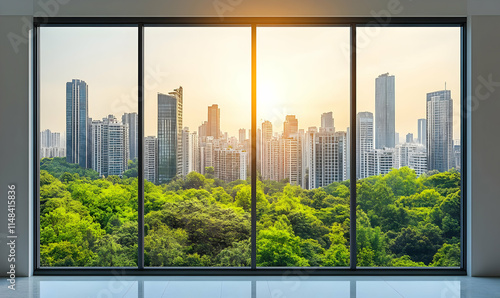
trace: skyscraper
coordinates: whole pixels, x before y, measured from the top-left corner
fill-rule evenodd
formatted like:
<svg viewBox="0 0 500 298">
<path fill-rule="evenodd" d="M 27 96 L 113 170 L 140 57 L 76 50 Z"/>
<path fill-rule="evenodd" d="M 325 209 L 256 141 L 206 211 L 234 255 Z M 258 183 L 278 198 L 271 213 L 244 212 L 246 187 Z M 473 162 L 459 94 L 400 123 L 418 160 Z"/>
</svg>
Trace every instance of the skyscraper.
<svg viewBox="0 0 500 298">
<path fill-rule="evenodd" d="M 298 121 L 295 116 L 296 115 L 287 115 L 285 121 L 284 120 L 283 138 L 293 138 L 297 137 L 298 131 Z"/>
<path fill-rule="evenodd" d="M 207 136 L 207 133 L 208 123 L 209 122 L 205 121 L 198 127 L 198 132 L 199 138 L 203 138 Z"/>
<path fill-rule="evenodd" d="M 395 77 L 389 75 L 389 72 L 381 75 L 375 80 L 375 149 L 381 149 L 385 147 L 391 148 L 395 148 Z"/>
<path fill-rule="evenodd" d="M 96 171 L 101 175 L 106 176 L 114 175 L 121 176 L 127 169 L 128 162 L 129 158 L 128 125 L 118 122 L 116 118 L 110 114 L 107 118 L 103 118 L 102 121 L 98 120 L 94 120 L 91 125 L 92 169 Z"/>
<path fill-rule="evenodd" d="M 217 104 L 213 104 L 213 105 L 208 107 L 208 113 L 207 132 L 206 136 L 212 136 L 216 139 L 220 139 L 220 110 Z"/>
<path fill-rule="evenodd" d="M 315 173 L 310 176 L 309 183 L 310 188 L 326 187 L 333 182 L 339 182 L 347 179 L 347 162 L 346 155 L 347 151 L 346 140 L 346 132 L 323 131 L 315 134 L 314 139 L 314 152 L 312 160 L 311 171 Z"/>
<path fill-rule="evenodd" d="M 462 162 L 461 161 L 461 143 L 459 139 L 455 140 L 454 141 L 453 151 L 454 153 L 455 163 L 454 165 L 456 170 L 460 171 Z"/>
<path fill-rule="evenodd" d="M 192 158 L 192 152 L 191 147 L 192 147 L 189 129 L 188 127 L 184 127 L 182 131 L 181 144 L 182 148 L 181 161 L 182 159 L 181 166 L 181 176 L 185 176 L 191 171 L 192 167 L 191 163 L 192 163 L 193 156 Z"/>
<path fill-rule="evenodd" d="M 280 180 L 281 159 L 280 155 L 281 151 L 280 146 L 281 141 L 277 138 L 271 138 L 263 143 L 263 149 L 262 156 L 263 154 L 262 168 L 262 172 L 263 180 L 272 180 L 276 181 Z"/>
<path fill-rule="evenodd" d="M 428 165 L 428 170 L 437 170 L 441 172 L 446 171 L 454 167 L 453 140 L 453 101 L 451 98 L 451 90 L 442 90 L 434 92 L 427 93 L 427 107 L 426 111 L 427 117 L 427 143 Z"/>
<path fill-rule="evenodd" d="M 183 93 L 182 86 L 167 95 L 158 93 L 158 179 L 158 183 L 162 184 L 170 182 L 177 174 L 181 174 L 182 160 L 182 127 L 183 105 Z"/>
<path fill-rule="evenodd" d="M 406 136 L 406 143 L 413 143 L 414 139 L 413 141 L 413 133 L 408 133 Z"/>
<path fill-rule="evenodd" d="M 156 183 L 157 179 L 158 161 L 158 139 L 153 136 L 149 136 L 144 139 L 144 177 L 148 182 Z"/>
<path fill-rule="evenodd" d="M 305 175 L 304 174 L 303 189 L 310 189 L 314 188 L 314 184 L 315 178 L 315 171 L 313 170 L 313 166 L 315 163 L 315 157 L 314 153 L 315 143 L 315 138 L 318 131 L 317 127 L 309 127 L 307 131 L 305 132 L 305 136 L 303 146 L 303 164 Z"/>
<path fill-rule="evenodd" d="M 245 181 L 247 173 L 247 152 L 239 150 L 231 149 L 215 149 L 214 152 L 214 173 L 216 178 L 229 182 L 231 182 L 240 179 Z"/>
<path fill-rule="evenodd" d="M 265 141 L 269 140 L 272 138 L 273 132 L 272 123 L 269 121 L 264 121 L 262 124 L 262 140 Z"/>
<path fill-rule="evenodd" d="M 321 126 L 320 130 L 325 131 L 333 131 L 334 129 L 334 122 L 333 113 L 331 112 L 326 112 L 328 113 L 323 113 L 321 116 Z"/>
<path fill-rule="evenodd" d="M 279 141 L 273 141 L 273 132 L 272 123 L 269 121 L 264 121 L 262 124 L 262 128 L 261 132 L 262 136 L 261 142 L 262 146 L 262 150 L 260 152 L 260 160 L 262 175 L 264 180 L 278 180 L 279 164 L 278 166 L 279 152 Z"/>
<path fill-rule="evenodd" d="M 426 146 L 427 142 L 427 123 L 426 119 L 418 119 L 418 136 L 419 144 Z"/>
<path fill-rule="evenodd" d="M 72 81 L 66 83 L 66 159 L 68 163 L 72 163 L 79 164 L 80 167 L 89 168 L 91 164 L 90 161 L 90 139 L 89 135 L 90 131 L 90 122 L 88 116 L 88 87 L 85 81 L 77 79 L 73 79 Z"/>
<path fill-rule="evenodd" d="M 240 128 L 242 129 L 239 129 L 239 140 L 238 140 L 240 144 L 243 144 L 246 139 L 246 130 L 244 128 Z"/>
<path fill-rule="evenodd" d="M 65 157 L 65 149 L 60 145 L 62 145 L 60 133 L 56 132 L 51 132 L 48 128 L 40 133 L 40 158 Z"/>
<path fill-rule="evenodd" d="M 189 136 L 190 140 L 189 142 L 190 146 L 189 150 L 191 159 L 190 165 L 189 172 L 195 171 L 199 173 L 201 172 L 200 165 L 200 157 L 199 138 L 196 132 L 191 132 Z"/>
<path fill-rule="evenodd" d="M 138 117 L 137 113 L 125 113 L 122 117 L 122 123 L 128 125 L 129 141 L 129 150 L 130 160 L 133 160 L 138 157 L 138 146 L 137 148 L 138 142 Z"/>
<path fill-rule="evenodd" d="M 280 159 L 279 163 L 280 167 L 280 176 L 278 180 L 287 179 L 291 185 L 302 185 L 302 146 L 300 138 L 298 136 L 295 138 L 280 138 Z"/>
<path fill-rule="evenodd" d="M 357 129 L 356 138 L 356 176 L 359 178 L 364 178 L 368 177 L 366 172 L 364 158 L 365 160 L 365 154 L 366 152 L 374 149 L 373 138 L 373 113 L 369 112 L 359 112 L 357 115 L 357 120 L 356 131 Z"/>
</svg>

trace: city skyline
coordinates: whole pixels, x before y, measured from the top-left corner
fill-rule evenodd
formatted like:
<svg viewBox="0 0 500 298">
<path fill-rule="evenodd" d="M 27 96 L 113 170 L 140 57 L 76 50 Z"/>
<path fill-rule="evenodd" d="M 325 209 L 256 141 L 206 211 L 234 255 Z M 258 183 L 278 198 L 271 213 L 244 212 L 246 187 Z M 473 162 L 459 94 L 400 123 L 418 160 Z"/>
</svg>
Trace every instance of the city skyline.
<svg viewBox="0 0 500 298">
<path fill-rule="evenodd" d="M 249 28 L 223 28 L 229 30 L 217 30 L 213 28 L 162 28 L 156 32 L 149 27 L 146 33 L 146 73 L 166 73 L 164 77 L 158 74 L 159 83 L 150 77 L 147 83 L 149 87 L 146 96 L 146 115 L 156 115 L 154 104 L 157 92 L 167 92 L 181 85 L 185 88 L 185 116 L 184 126 L 193 130 L 203 123 L 199 120 L 206 115 L 206 106 L 217 103 L 221 109 L 221 126 L 232 135 L 236 136 L 240 128 L 250 129 L 250 51 L 248 30 L 235 30 Z M 276 126 L 287 115 L 296 115 L 304 129 L 310 126 L 320 126 L 320 120 L 315 114 L 318 106 L 334 113 L 337 130 L 346 130 L 349 122 L 349 94 L 343 91 L 348 89 L 348 67 L 342 72 L 348 61 L 340 49 L 344 38 L 344 32 L 317 28 L 258 28 L 259 47 L 258 76 L 258 121 L 269 119 Z M 101 28 L 98 34 L 91 28 L 41 28 L 41 128 L 64 133 L 64 122 L 57 115 L 65 112 L 57 105 L 64 100 L 64 93 L 56 86 L 76 77 L 85 80 L 91 89 L 89 97 L 89 117 L 99 120 L 111 112 L 116 115 L 138 111 L 134 99 L 137 72 L 136 31 L 129 28 Z M 403 138 L 408 132 L 417 135 L 418 128 L 412 116 L 416 119 L 425 118 L 425 104 L 422 100 L 426 93 L 444 89 L 445 82 L 454 95 L 454 136 L 459 136 L 460 87 L 459 72 L 459 30 L 455 28 L 380 28 L 380 34 L 361 45 L 358 55 L 358 111 L 373 111 L 374 84 L 373 78 L 387 71 L 396 76 L 396 129 Z M 323 90 L 319 88 L 324 83 L 312 81 L 306 77 L 314 67 L 320 77 L 333 67 L 343 75 L 332 84 L 333 75 L 325 75 L 328 84 L 333 86 Z M 276 71 L 277 67 L 283 66 L 288 61 L 295 61 L 293 65 L 302 75 L 291 76 Z M 146 116 L 145 136 L 156 135 L 156 121 Z M 99 63 L 103 70 L 111 69 L 120 70 L 118 76 L 108 76 L 104 70 L 97 75 L 93 63 Z M 97 43 L 102 44 L 114 43 L 109 52 L 99 52 L 89 45 Z M 162 55 L 156 54 L 167 47 L 172 39 L 179 40 L 180 44 Z M 304 95 L 315 99 L 306 101 L 313 106 L 307 109 L 300 108 L 299 102 L 304 102 Z M 407 40 L 410 34 L 413 38 L 407 42 L 392 43 L 390 50 L 386 45 L 393 39 Z M 272 41 L 272 31 L 279 33 L 280 39 Z M 288 55 L 286 50 L 291 43 L 296 49 Z M 197 64 L 199 74 L 187 71 Z M 64 55 L 53 47 L 65 48 Z M 194 46 L 187 52 L 183 51 L 188 44 Z M 232 111 L 248 111 L 247 116 Z M 401 62 L 412 56 L 410 64 Z M 270 112 L 267 116 L 261 113 L 264 108 Z M 308 60 L 315 62 L 313 66 L 307 67 Z M 213 64 L 207 64 L 206 59 L 214 60 Z M 308 46 L 296 43 L 300 39 Z M 228 43 L 228 38 L 233 38 L 234 42 Z M 262 72 L 270 73 L 264 78 Z M 278 52 L 284 57 L 275 57 Z M 211 40 L 219 46 L 209 44 Z M 194 47 L 203 43 L 205 47 Z M 123 66 L 118 63 L 127 61 Z M 195 59 L 192 63 L 183 63 Z M 360 32 L 367 29 L 359 28 Z"/>
<path fill-rule="evenodd" d="M 305 131 L 309 128 L 334 128 L 335 131 L 342 131 L 346 132 L 350 129 L 348 125 L 345 129 L 338 129 L 335 125 L 335 115 L 330 111 L 319 112 L 316 116 L 320 125 L 315 125 L 306 127 L 300 124 L 300 120 L 295 114 L 284 115 L 284 118 L 279 122 L 283 125 L 275 125 L 266 119 L 257 122 L 258 130 L 264 122 L 269 122 L 272 128 L 272 135 L 280 134 L 289 137 L 301 130 Z M 207 130 L 207 136 L 212 136 L 216 139 L 221 138 L 225 135 L 229 137 L 234 137 L 240 140 L 242 135 L 242 130 L 246 139 L 250 139 L 251 127 L 246 127 L 238 128 L 237 133 L 233 135 L 227 133 L 224 127 L 220 127 L 220 120 L 217 120 L 213 126 L 221 131 L 216 135 L 215 130 L 209 133 Z M 137 113 L 129 113 L 125 112 L 121 117 L 122 123 L 126 124 L 135 123 L 135 129 L 133 125 L 129 125 L 131 131 L 135 131 L 130 135 L 138 136 L 137 130 Z M 408 134 L 412 135 L 412 142 L 417 142 L 423 144 L 420 138 L 414 138 L 414 134 L 401 131 L 396 130 L 395 135 L 402 134 L 404 139 L 396 140 L 394 145 L 401 143 L 405 143 Z M 196 128 L 191 128 L 186 126 L 179 122 L 179 129 L 185 129 L 189 128 L 189 132 L 198 132 L 201 126 L 207 125 L 208 129 L 210 121 L 205 121 L 201 120 L 201 125 Z M 213 110 L 217 110 L 215 118 L 220 117 L 221 109 L 218 104 L 213 104 L 207 107 L 209 118 Z M 421 119 L 415 119 L 417 130 L 417 136 L 421 135 L 420 125 L 423 125 L 423 130 L 426 131 L 426 118 Z M 427 93 L 427 99 L 430 94 L 447 92 L 452 100 L 451 90 L 439 90 Z M 171 96 L 176 93 L 179 89 L 172 89 L 175 91 L 168 92 L 168 95 L 160 93 L 157 95 L 167 96 Z M 375 115 L 374 111 L 358 111 L 356 115 L 367 113 Z M 48 128 L 44 130 L 49 130 L 54 133 L 58 133 L 65 139 L 65 134 Z M 132 154 L 134 146 L 129 143 L 131 158 L 137 155 Z M 376 140 L 375 131 L 375 122 L 373 119 L 374 133 L 373 139 Z M 453 135 L 452 140 L 460 140 L 459 136 Z M 88 87 L 83 80 L 72 80 L 84 83 L 86 88 Z M 158 135 L 146 135 L 145 133 L 144 137 L 154 136 L 158 138 Z M 181 95 L 184 89 L 180 85 Z M 291 126 L 291 133 L 286 131 L 290 130 L 289 126 Z M 88 117 L 91 120 L 96 118 Z M 424 133 L 423 138 L 427 137 Z M 107 118 L 108 116 L 103 117 L 103 119 Z M 106 115 L 114 115 L 109 113 Z"/>
<path fill-rule="evenodd" d="M 375 121 L 372 112 L 358 112 L 356 120 L 356 178 L 364 178 L 388 173 L 394 168 L 409 167 L 419 175 L 432 170 L 443 172 L 459 166 L 460 144 L 455 144 L 452 131 L 453 115 L 453 102 L 450 89 L 427 93 L 426 103 L 427 107 L 426 119 L 416 120 L 421 131 L 425 122 L 427 139 L 426 143 L 414 140 L 412 133 L 406 134 L 406 142 L 400 144 L 394 140 L 396 133 L 390 119 L 394 119 L 394 78 L 387 73 L 379 76 L 375 79 L 378 90 L 375 99 L 377 107 Z M 246 138 L 246 129 L 239 129 L 238 138 L 220 130 L 220 107 L 216 104 L 207 107 L 207 120 L 193 132 L 183 125 L 184 88 L 180 86 L 167 94 L 157 93 L 157 117 L 158 137 L 144 137 L 144 175 L 152 182 L 160 184 L 169 183 L 178 176 L 187 176 L 192 170 L 204 174 L 211 167 L 216 177 L 227 182 L 246 179 L 250 165 L 248 156 L 252 149 L 250 140 Z M 271 121 L 263 121 L 256 134 L 257 171 L 261 172 L 263 178 L 279 181 L 286 179 L 291 185 L 299 185 L 305 189 L 324 187 L 332 183 L 348 180 L 351 167 L 349 155 L 350 145 L 349 129 L 343 131 L 335 129 L 333 112 L 325 112 L 320 115 L 321 127 L 310 127 L 306 130 L 300 128 L 296 115 L 286 115 L 281 133 L 274 131 Z M 130 145 L 130 137 L 137 138 L 137 113 L 123 113 L 120 123 L 112 113 L 101 120 L 94 120 L 88 117 L 88 87 L 85 81 L 74 80 L 66 83 L 66 129 L 69 137 L 66 141 L 66 161 L 84 168 L 91 168 L 103 176 L 116 175 L 121 177 L 128 168 L 132 154 L 137 148 Z M 60 146 L 60 133 L 45 130 L 40 133 L 42 147 L 40 153 L 59 156 L 61 150 L 44 150 L 43 146 Z"/>
</svg>

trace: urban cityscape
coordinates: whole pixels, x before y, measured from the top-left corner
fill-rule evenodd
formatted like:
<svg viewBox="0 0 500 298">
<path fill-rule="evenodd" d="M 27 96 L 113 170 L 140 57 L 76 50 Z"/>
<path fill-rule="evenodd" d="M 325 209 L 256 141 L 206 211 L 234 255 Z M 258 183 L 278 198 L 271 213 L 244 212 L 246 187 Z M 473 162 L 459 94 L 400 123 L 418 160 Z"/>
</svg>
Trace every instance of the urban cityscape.
<svg viewBox="0 0 500 298">
<path fill-rule="evenodd" d="M 349 41 L 349 28 L 258 28 L 256 116 L 251 114 L 251 46 L 248 28 L 153 28 L 145 28 L 144 99 L 142 109 L 138 107 L 137 94 L 136 52 L 116 50 L 110 36 L 119 35 L 123 49 L 134 49 L 130 31 L 99 32 L 97 40 L 87 39 L 89 29 L 81 30 L 81 36 L 42 28 L 44 39 L 62 40 L 55 49 L 51 42 L 42 42 L 40 104 L 39 173 L 40 267 L 134 267 L 142 265 L 137 255 L 142 248 L 144 267 L 301 267 L 457 267 L 461 265 L 461 188 L 459 44 L 458 30 L 390 28 L 358 55 L 356 113 L 350 113 L 349 78 L 349 56 L 344 56 L 339 44 Z M 103 53 L 85 45 L 108 44 L 113 51 Z M 351 204 L 351 189 L 356 187 L 356 205 Z M 356 247 L 351 246 L 352 228 L 356 237 Z M 139 170 L 143 171 L 144 184 L 138 180 Z M 256 186 L 251 179 L 252 173 L 257 175 Z M 140 233 L 142 217 L 145 233 Z M 141 117 L 143 133 L 139 133 Z"/>
<path fill-rule="evenodd" d="M 452 169 L 460 170 L 460 140 L 453 140 L 453 101 L 450 90 L 430 91 L 422 102 L 426 107 L 426 117 L 414 121 L 418 128 L 418 136 L 407 132 L 404 143 L 400 141 L 395 125 L 395 76 L 385 73 L 375 78 L 375 112 L 363 111 L 356 113 L 356 177 L 360 179 L 388 173 L 393 169 L 408 167 L 418 175 L 434 170 L 442 172 Z M 211 169 L 215 177 L 228 182 L 248 179 L 251 160 L 251 129 L 239 128 L 239 136 L 230 136 L 222 130 L 220 116 L 225 111 L 217 104 L 208 105 L 207 118 L 195 131 L 183 126 L 183 88 L 179 87 L 170 92 L 157 94 L 157 136 L 145 136 L 144 141 L 144 179 L 156 184 L 164 184 L 194 171 L 202 174 Z M 336 130 L 333 111 L 326 111 L 317 117 L 321 124 L 317 127 L 300 128 L 297 115 L 286 115 L 282 129 L 273 126 L 269 120 L 258 124 L 256 147 L 258 173 L 262 180 L 287 181 L 292 185 L 298 185 L 305 189 L 324 187 L 332 183 L 348 180 L 350 176 L 350 130 L 342 131 Z M 112 175 L 121 176 L 127 169 L 128 163 L 138 158 L 138 113 L 125 113 L 119 118 L 111 114 L 101 120 L 95 120 L 89 117 L 87 94 L 89 87 L 84 80 L 74 79 L 66 84 L 66 131 L 63 138 L 60 133 L 46 129 L 40 133 L 40 158 L 66 157 L 67 162 L 91 169 L 106 177 Z"/>
</svg>

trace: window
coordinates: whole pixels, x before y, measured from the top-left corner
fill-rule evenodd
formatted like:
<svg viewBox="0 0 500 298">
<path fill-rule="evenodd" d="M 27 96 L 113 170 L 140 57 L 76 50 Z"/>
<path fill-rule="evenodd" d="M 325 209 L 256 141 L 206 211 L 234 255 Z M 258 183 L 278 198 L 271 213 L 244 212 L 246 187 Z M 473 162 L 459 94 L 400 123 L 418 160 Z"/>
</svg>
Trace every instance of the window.
<svg viewBox="0 0 500 298">
<path fill-rule="evenodd" d="M 349 267 L 349 205 L 350 201 L 349 182 L 348 138 L 350 94 L 349 90 L 350 68 L 349 54 L 342 51 L 342 45 L 349 44 L 350 32 L 349 27 L 257 27 L 257 116 L 259 128 L 257 132 L 258 170 L 261 178 L 257 190 L 257 266 L 268 267 Z"/>
<path fill-rule="evenodd" d="M 312 274 L 339 273 L 376 267 L 385 270 L 405 270 L 410 267 L 438 267 L 442 269 L 417 272 L 464 272 L 463 187 L 461 143 L 465 140 L 461 113 L 463 98 L 463 18 L 443 18 L 432 24 L 424 19 L 393 19 L 391 25 L 374 24 L 372 19 L 209 19 L 122 19 L 104 18 L 72 24 L 56 18 L 36 27 L 37 46 L 35 91 L 39 107 L 35 121 L 38 132 L 37 186 L 37 272 L 53 271 L 63 267 L 66 273 L 114 267 L 140 272 L 204 272 L 210 270 L 271 273 L 294 269 Z"/>
<path fill-rule="evenodd" d="M 138 140 L 137 70 L 137 28 L 86 28 L 42 27 L 40 31 L 40 138 L 39 146 L 40 164 L 39 180 L 40 232 L 40 267 L 137 267 L 138 195 L 137 164 L 138 154 L 137 145 Z"/>
<path fill-rule="evenodd" d="M 250 161 L 250 142 L 247 132 L 251 126 L 250 110 L 251 96 L 250 84 L 251 66 L 251 51 L 250 27 L 221 28 L 217 27 L 147 27 L 145 31 L 145 63 L 146 75 L 151 85 L 145 85 L 145 160 L 158 160 L 151 168 L 147 162 L 145 196 L 145 267 L 250 267 L 250 247 L 251 225 L 250 218 L 250 205 L 251 197 L 249 173 Z M 148 73 L 148 69 L 157 71 Z"/>
<path fill-rule="evenodd" d="M 357 34 L 357 151 L 357 267 L 460 267 L 460 200 L 461 196 L 460 159 L 460 108 L 461 104 L 460 65 L 460 28 L 408 28 L 400 27 L 380 28 L 358 27 Z"/>
</svg>

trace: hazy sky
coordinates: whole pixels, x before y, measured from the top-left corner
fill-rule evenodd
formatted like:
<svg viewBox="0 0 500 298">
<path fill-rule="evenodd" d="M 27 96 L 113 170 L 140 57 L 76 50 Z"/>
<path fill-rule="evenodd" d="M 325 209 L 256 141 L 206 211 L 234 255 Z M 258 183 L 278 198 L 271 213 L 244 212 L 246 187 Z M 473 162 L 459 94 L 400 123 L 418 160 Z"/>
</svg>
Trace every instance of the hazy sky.
<svg viewBox="0 0 500 298">
<path fill-rule="evenodd" d="M 251 41 L 250 28 L 241 27 L 167 28 L 152 27 L 145 30 L 145 135 L 156 135 L 156 118 L 157 92 L 167 93 L 180 86 L 184 87 L 184 103 L 183 124 L 193 131 L 207 118 L 207 106 L 217 103 L 221 110 L 221 129 L 237 137 L 238 128 L 250 128 L 250 111 Z M 296 114 L 299 121 L 299 127 L 319 126 L 321 113 L 333 111 L 337 130 L 345 130 L 349 123 L 349 58 L 348 54 L 349 28 L 295 28 L 279 27 L 275 28 L 258 28 L 257 48 L 258 124 L 267 119 L 273 123 L 275 131 L 280 131 L 286 114 Z M 111 113 L 120 118 L 123 113 L 137 111 L 137 28 L 41 28 L 41 128 L 61 132 L 65 132 L 65 83 L 75 78 L 85 80 L 89 87 L 89 116 L 98 120 Z M 374 111 L 375 77 L 386 72 L 396 76 L 396 129 L 402 140 L 409 131 L 417 138 L 417 118 L 425 118 L 425 93 L 444 89 L 445 80 L 454 100 L 455 140 L 459 133 L 460 79 L 460 28 L 379 28 L 379 32 L 370 32 L 363 28 L 358 28 L 358 111 Z"/>
<path fill-rule="evenodd" d="M 59 28 L 41 27 L 40 32 L 40 90 L 41 98 L 40 103 L 41 129 L 50 129 L 57 132 L 65 133 L 66 83 L 74 79 L 84 80 L 88 85 L 89 111 L 89 117 L 100 120 L 109 114 L 113 114 L 120 119 L 123 112 L 137 112 L 137 28 Z"/>
</svg>

